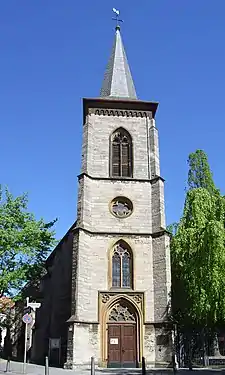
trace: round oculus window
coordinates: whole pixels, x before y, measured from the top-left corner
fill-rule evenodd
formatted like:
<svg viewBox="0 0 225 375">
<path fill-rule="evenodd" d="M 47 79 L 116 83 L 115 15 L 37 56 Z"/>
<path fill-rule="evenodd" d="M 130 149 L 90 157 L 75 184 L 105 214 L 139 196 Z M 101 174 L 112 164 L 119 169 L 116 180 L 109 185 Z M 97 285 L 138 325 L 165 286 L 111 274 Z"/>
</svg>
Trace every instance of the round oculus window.
<svg viewBox="0 0 225 375">
<path fill-rule="evenodd" d="M 124 218 L 130 216 L 133 210 L 133 205 L 131 201 L 128 198 L 120 196 L 121 197 L 118 197 L 114 198 L 111 204 L 111 211 L 113 215 L 119 218 Z"/>
</svg>

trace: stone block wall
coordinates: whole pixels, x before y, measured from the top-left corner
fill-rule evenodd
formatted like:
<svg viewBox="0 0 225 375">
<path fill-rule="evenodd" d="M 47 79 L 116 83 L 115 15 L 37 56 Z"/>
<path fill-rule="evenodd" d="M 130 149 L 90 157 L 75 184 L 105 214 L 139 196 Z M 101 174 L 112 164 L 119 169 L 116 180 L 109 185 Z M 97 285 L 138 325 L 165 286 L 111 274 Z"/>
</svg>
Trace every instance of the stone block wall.
<svg viewBox="0 0 225 375">
<path fill-rule="evenodd" d="M 33 357 L 32 359 L 40 363 L 44 363 L 44 357 L 48 351 L 49 338 L 61 338 L 61 364 L 66 360 L 67 337 L 68 327 L 67 321 L 71 315 L 71 301 L 72 291 L 71 284 L 72 274 L 71 276 L 72 264 L 73 232 L 71 230 L 64 238 L 56 248 L 47 261 L 48 273 L 43 281 L 42 288 L 43 298 L 40 309 L 37 310 L 36 325 L 34 336 L 34 343 L 35 351 L 32 352 Z"/>
<path fill-rule="evenodd" d="M 155 348 L 155 366 L 158 367 L 166 367 L 171 366 L 172 356 L 171 357 L 172 349 L 172 342 L 171 329 L 168 327 L 161 325 L 161 326 L 156 325 L 155 330 L 155 339 L 156 343 Z"/>
<path fill-rule="evenodd" d="M 137 179 L 146 179 L 150 178 L 149 152 L 148 137 L 148 129 L 150 125 L 150 120 L 146 117 L 142 117 L 122 115 L 110 115 L 100 115 L 92 112 L 87 117 L 84 125 L 83 136 L 82 163 L 82 173 L 86 173 L 94 177 L 102 178 L 109 177 L 109 143 L 111 134 L 118 128 L 122 127 L 130 133 L 133 143 L 133 161 L 134 159 L 133 177 Z"/>
<path fill-rule="evenodd" d="M 144 325 L 144 342 L 143 355 L 145 358 L 146 363 L 146 367 L 154 367 L 155 363 L 155 329 L 153 324 L 149 324 L 149 323 Z"/>
<path fill-rule="evenodd" d="M 50 333 L 50 337 L 54 338 L 61 337 L 61 342 L 64 360 L 65 360 L 66 356 L 67 335 L 68 327 L 67 321 L 71 315 L 71 298 L 72 294 L 71 283 L 72 258 L 73 236 L 72 231 L 64 240 L 61 245 L 61 249 L 55 255 L 51 277 L 52 288 L 51 303 L 51 310 Z"/>
<path fill-rule="evenodd" d="M 152 202 L 151 193 L 151 185 L 150 181 L 141 181 L 143 182 L 120 180 L 122 181 L 100 180 L 93 179 L 88 176 L 83 175 L 80 179 L 79 187 L 83 194 L 79 193 L 79 208 L 82 204 L 82 217 L 79 213 L 79 226 L 93 232 L 121 233 L 151 233 L 152 227 L 152 213 L 151 206 Z M 130 199 L 133 204 L 133 212 L 129 217 L 122 219 L 114 216 L 110 211 L 110 207 L 112 200 L 119 196 L 124 196 Z"/>
<path fill-rule="evenodd" d="M 145 291 L 146 310 L 145 314 L 147 320 L 153 321 L 154 317 L 154 299 L 153 272 L 151 236 L 129 236 L 101 235 L 91 234 L 81 230 L 79 232 L 79 240 L 76 289 L 76 310 L 75 315 L 77 320 L 87 322 L 98 322 L 98 291 L 110 290 L 109 277 L 109 257 L 110 251 L 114 244 L 121 239 L 127 242 L 131 248 L 133 253 L 134 273 L 134 289 L 140 291 Z"/>
<path fill-rule="evenodd" d="M 93 355 L 98 364 L 100 360 L 100 339 L 99 324 L 89 324 L 75 323 L 74 326 L 73 352 L 73 361 L 72 368 L 80 367 L 84 366 L 86 367 L 90 367 L 91 362 L 91 358 Z"/>
<path fill-rule="evenodd" d="M 156 176 L 160 176 L 160 167 L 159 150 L 158 131 L 155 125 L 155 120 L 153 119 L 151 119 L 149 123 L 149 145 L 150 165 L 150 175 L 151 179 L 155 178 Z"/>
<path fill-rule="evenodd" d="M 170 260 L 169 236 L 166 232 L 165 234 L 158 237 L 152 238 L 153 254 L 153 266 L 154 300 L 154 321 L 159 322 L 167 319 L 167 314 L 170 303 L 171 277 Z"/>
<path fill-rule="evenodd" d="M 155 233 L 161 231 L 161 230 L 166 228 L 165 217 L 165 212 L 164 191 L 164 183 L 162 179 L 158 178 L 157 178 L 151 181 L 151 188 L 152 209 L 151 213 L 152 219 L 152 233 Z"/>
</svg>

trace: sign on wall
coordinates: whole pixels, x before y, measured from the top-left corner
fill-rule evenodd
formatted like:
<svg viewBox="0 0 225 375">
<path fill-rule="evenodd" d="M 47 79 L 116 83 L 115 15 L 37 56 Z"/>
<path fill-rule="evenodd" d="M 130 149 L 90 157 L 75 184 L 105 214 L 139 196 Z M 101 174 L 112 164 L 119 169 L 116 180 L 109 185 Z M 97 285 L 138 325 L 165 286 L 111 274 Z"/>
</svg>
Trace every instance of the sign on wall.
<svg viewBox="0 0 225 375">
<path fill-rule="evenodd" d="M 114 345 L 118 345 L 118 338 L 110 338 L 110 344 Z"/>
</svg>

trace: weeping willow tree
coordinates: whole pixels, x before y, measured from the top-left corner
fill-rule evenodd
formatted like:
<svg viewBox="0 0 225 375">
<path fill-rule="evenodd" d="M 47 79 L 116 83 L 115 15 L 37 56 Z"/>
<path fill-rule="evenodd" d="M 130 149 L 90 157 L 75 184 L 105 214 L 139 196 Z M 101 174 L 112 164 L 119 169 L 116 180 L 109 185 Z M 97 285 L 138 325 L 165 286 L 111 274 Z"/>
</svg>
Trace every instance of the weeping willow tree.
<svg viewBox="0 0 225 375">
<path fill-rule="evenodd" d="M 198 150 L 194 153 L 190 154 L 188 161 L 189 166 L 188 183 L 183 214 L 178 224 L 175 228 L 175 232 L 172 237 L 171 244 L 172 284 L 172 309 L 174 319 L 182 326 L 190 327 L 212 328 L 225 323 L 225 220 L 225 200 L 216 187 L 213 181 L 206 154 L 202 150 Z"/>
</svg>

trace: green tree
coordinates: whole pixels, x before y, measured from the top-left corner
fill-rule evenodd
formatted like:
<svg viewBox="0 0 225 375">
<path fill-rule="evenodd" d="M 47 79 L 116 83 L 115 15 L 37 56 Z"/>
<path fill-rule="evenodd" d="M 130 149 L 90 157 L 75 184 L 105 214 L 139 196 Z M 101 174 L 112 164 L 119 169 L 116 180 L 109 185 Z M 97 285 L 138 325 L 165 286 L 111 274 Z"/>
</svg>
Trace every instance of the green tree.
<svg viewBox="0 0 225 375">
<path fill-rule="evenodd" d="M 196 150 L 196 152 L 190 154 L 188 160 L 189 169 L 188 176 L 188 189 L 190 190 L 194 188 L 203 188 L 207 189 L 210 193 L 213 193 L 216 189 L 213 179 L 211 170 L 208 163 L 208 159 L 206 153 L 202 150 Z"/>
<path fill-rule="evenodd" d="M 29 213 L 27 209 L 28 199 L 26 194 L 14 198 L 7 188 L 0 188 L 0 298 L 4 295 L 14 296 L 19 293 L 24 284 L 39 277 L 44 267 L 44 263 L 47 256 L 55 243 L 54 232 L 52 228 L 56 220 L 46 224 L 43 219 L 39 220 L 35 219 L 33 214 Z"/>
<path fill-rule="evenodd" d="M 171 244 L 172 286 L 172 309 L 174 318 L 182 325 L 195 325 L 203 327 L 212 327 L 225 321 L 225 251 L 224 247 L 225 239 L 225 232 L 224 228 L 225 218 L 225 201 L 218 189 L 216 189 L 208 163 L 206 154 L 202 150 L 198 150 L 194 153 L 190 154 L 188 161 L 189 165 L 188 184 L 183 214 L 177 226 L 175 233 L 172 237 Z"/>
</svg>

